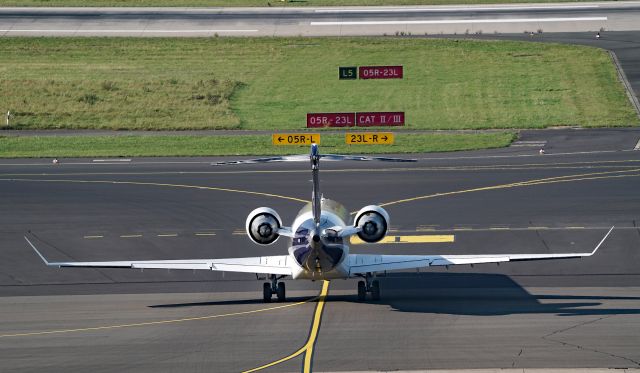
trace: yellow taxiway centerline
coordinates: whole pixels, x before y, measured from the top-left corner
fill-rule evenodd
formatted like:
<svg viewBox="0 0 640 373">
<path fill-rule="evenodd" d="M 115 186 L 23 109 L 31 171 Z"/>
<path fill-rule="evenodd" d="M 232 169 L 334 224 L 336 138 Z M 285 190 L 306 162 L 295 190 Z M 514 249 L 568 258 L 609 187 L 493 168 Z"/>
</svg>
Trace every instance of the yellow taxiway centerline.
<svg viewBox="0 0 640 373">
<path fill-rule="evenodd" d="M 305 354 L 303 368 L 303 373 L 310 373 L 314 347 L 319 331 L 321 320 L 326 298 L 328 293 L 330 281 L 324 280 L 322 289 L 319 296 L 317 298 L 317 305 L 314 314 L 312 326 L 307 341 L 304 346 L 297 350 L 293 353 L 285 357 L 267 364 L 242 372 L 245 373 L 250 373 L 266 369 L 279 364 L 290 360 L 304 353 Z"/>
<path fill-rule="evenodd" d="M 455 235 L 413 235 L 411 236 L 386 236 L 381 240 L 377 242 L 382 244 L 409 243 L 450 243 L 455 241 Z M 352 236 L 350 239 L 352 245 L 356 245 L 367 244 L 356 236 Z"/>
</svg>

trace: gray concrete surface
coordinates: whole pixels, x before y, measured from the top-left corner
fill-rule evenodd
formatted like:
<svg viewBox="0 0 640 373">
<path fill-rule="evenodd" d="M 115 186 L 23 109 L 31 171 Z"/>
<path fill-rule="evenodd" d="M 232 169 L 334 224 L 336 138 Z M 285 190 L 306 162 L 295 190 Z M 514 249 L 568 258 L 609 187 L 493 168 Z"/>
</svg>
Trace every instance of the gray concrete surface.
<svg viewBox="0 0 640 373">
<path fill-rule="evenodd" d="M 394 234 L 455 234 L 456 243 L 353 246 L 353 252 L 416 253 L 481 253 L 582 251 L 591 249 L 611 224 L 618 227 L 596 256 L 576 261 L 553 261 L 455 267 L 419 273 L 405 272 L 382 277 L 383 300 L 375 303 L 357 303 L 354 281 L 332 281 L 313 357 L 314 371 L 364 371 L 489 368 L 636 368 L 640 366 L 640 248 L 638 181 L 640 174 L 640 152 L 630 150 L 640 137 L 638 129 L 566 130 L 535 132 L 535 138 L 522 141 L 545 141 L 550 153 L 540 157 L 537 148 L 524 146 L 490 151 L 423 155 L 414 166 L 323 162 L 322 181 L 324 195 L 341 200 L 351 211 L 369 203 L 383 203 L 446 192 L 458 193 L 388 205 Z M 184 188 L 189 185 L 262 192 L 307 199 L 309 195 L 307 164 L 286 164 L 210 167 L 211 158 L 192 159 L 134 159 L 126 163 L 94 163 L 89 160 L 65 160 L 55 166 L 46 160 L 0 160 L 0 370 L 13 372 L 48 371 L 242 371 L 291 354 L 306 341 L 314 307 L 312 302 L 273 310 L 257 301 L 261 284 L 249 275 L 183 271 L 82 270 L 46 268 L 21 237 L 29 229 L 44 241 L 42 251 L 52 260 L 158 259 L 265 255 L 283 253 L 285 242 L 266 248 L 254 246 L 240 233 L 247 213 L 258 205 L 274 206 L 288 222 L 292 219 L 301 203 L 285 199 L 225 191 Z M 292 303 L 312 298 L 319 291 L 319 283 L 287 281 Z M 297 372 L 303 361 L 298 357 L 268 371 Z M 196 236 L 197 232 L 214 232 L 216 236 Z M 489 190 L 479 188 L 502 185 Z"/>
<path fill-rule="evenodd" d="M 217 35 L 250 36 L 299 36 L 392 35 L 398 32 L 422 35 L 426 33 L 514 33 L 526 31 L 565 32 L 609 30 L 614 31 L 638 30 L 639 2 L 620 2 L 492 5 L 360 8 L 204 8 L 196 9 L 166 8 L 0 8 L 0 35 L 95 36 L 209 36 Z"/>
</svg>

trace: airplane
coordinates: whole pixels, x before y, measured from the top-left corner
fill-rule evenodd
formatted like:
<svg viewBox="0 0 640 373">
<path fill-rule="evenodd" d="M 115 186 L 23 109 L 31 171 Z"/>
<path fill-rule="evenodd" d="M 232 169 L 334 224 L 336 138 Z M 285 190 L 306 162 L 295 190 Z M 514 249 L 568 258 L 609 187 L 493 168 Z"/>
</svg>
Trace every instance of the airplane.
<svg viewBox="0 0 640 373">
<path fill-rule="evenodd" d="M 321 159 L 336 160 L 411 162 L 416 160 L 395 158 L 320 154 L 317 144 L 312 144 L 309 155 L 288 156 L 212 163 L 216 165 L 241 164 L 267 162 L 310 160 L 312 176 L 312 200 L 300 210 L 291 227 L 283 226 L 282 220 L 276 211 L 268 207 L 259 207 L 248 215 L 245 226 L 247 235 L 255 243 L 261 245 L 272 245 L 282 236 L 290 238 L 288 255 L 218 259 L 76 262 L 49 262 L 26 235 L 24 239 L 48 267 L 71 267 L 204 270 L 251 273 L 268 276 L 269 281 L 263 284 L 263 302 L 270 302 L 275 293 L 278 301 L 286 301 L 285 282 L 279 281 L 288 276 L 294 279 L 329 280 L 359 277 L 357 292 L 358 300 L 363 302 L 369 293 L 373 301 L 380 300 L 380 285 L 375 273 L 439 266 L 466 265 L 520 261 L 578 258 L 593 256 L 614 229 L 612 226 L 593 251 L 578 253 L 533 254 L 434 255 L 401 255 L 349 254 L 349 237 L 356 235 L 365 243 L 375 243 L 383 239 L 389 230 L 390 219 L 386 210 L 376 205 L 365 206 L 356 213 L 351 224 L 347 224 L 349 215 L 345 207 L 335 201 L 323 197 L 320 192 L 319 173 Z"/>
</svg>

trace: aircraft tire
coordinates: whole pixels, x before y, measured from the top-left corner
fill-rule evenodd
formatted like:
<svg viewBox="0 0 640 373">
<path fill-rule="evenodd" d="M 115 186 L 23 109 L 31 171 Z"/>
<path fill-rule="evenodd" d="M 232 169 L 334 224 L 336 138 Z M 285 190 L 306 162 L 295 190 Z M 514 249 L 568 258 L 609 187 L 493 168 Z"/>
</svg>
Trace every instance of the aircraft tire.
<svg viewBox="0 0 640 373">
<path fill-rule="evenodd" d="M 271 284 L 267 282 L 266 281 L 263 285 L 263 301 L 266 303 L 270 303 L 272 295 Z"/>
<path fill-rule="evenodd" d="M 363 281 L 359 281 L 358 284 L 358 301 L 364 301 L 366 297 L 366 289 L 365 282 Z"/>
<path fill-rule="evenodd" d="M 284 302 L 286 299 L 286 292 L 285 283 L 283 282 L 279 282 L 277 286 L 277 290 L 276 293 L 278 301 L 279 302 Z"/>
<path fill-rule="evenodd" d="M 379 282 L 378 280 L 374 280 L 371 285 L 371 292 L 372 300 L 375 301 L 379 301 L 380 299 L 380 287 Z"/>
</svg>

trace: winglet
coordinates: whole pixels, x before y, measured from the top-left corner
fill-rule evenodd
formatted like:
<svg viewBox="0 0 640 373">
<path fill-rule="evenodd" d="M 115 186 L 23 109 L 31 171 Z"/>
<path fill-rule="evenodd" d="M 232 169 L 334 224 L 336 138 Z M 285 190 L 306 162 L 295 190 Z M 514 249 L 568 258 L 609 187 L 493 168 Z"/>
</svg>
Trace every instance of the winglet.
<svg viewBox="0 0 640 373">
<path fill-rule="evenodd" d="M 598 244 L 595 248 L 588 256 L 591 256 L 595 254 L 596 252 L 605 241 L 608 237 L 615 227 L 616 226 L 612 226 L 610 229 Z"/>
<path fill-rule="evenodd" d="M 29 239 L 25 236 L 24 237 L 27 242 L 32 248 L 35 252 L 42 260 L 48 267 L 50 265 L 50 263 L 37 249 Z"/>
</svg>

